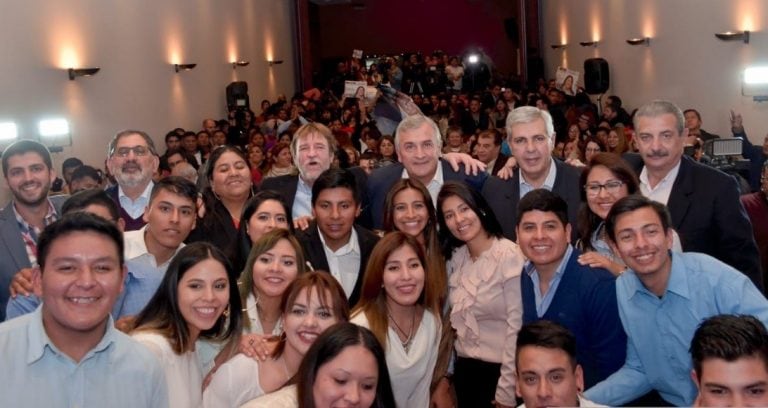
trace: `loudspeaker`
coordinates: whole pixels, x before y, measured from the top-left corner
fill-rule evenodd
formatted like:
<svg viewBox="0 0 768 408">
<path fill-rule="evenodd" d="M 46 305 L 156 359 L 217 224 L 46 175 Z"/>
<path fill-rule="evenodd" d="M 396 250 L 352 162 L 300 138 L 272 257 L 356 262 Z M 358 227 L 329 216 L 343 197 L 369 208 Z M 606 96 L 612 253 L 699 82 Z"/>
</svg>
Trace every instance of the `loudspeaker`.
<svg viewBox="0 0 768 408">
<path fill-rule="evenodd" d="M 250 107 L 247 82 L 241 81 L 237 81 L 229 84 L 226 88 L 226 97 L 228 109 L 230 110 L 238 108 L 244 108 L 246 109 Z"/>
<path fill-rule="evenodd" d="M 511 17 L 504 20 L 504 27 L 507 37 L 515 43 L 519 43 L 519 35 L 517 22 L 515 18 Z"/>
<path fill-rule="evenodd" d="M 586 93 L 591 94 L 601 94 L 606 92 L 610 85 L 609 64 L 604 58 L 591 58 L 584 61 L 584 80 Z"/>
</svg>

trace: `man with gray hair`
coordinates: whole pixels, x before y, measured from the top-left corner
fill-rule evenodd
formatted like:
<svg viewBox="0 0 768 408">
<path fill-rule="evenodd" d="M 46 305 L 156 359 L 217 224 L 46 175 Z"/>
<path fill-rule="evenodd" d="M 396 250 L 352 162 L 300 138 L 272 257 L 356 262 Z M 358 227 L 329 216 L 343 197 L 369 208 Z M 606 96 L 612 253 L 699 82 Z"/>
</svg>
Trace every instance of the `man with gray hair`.
<svg viewBox="0 0 768 408">
<path fill-rule="evenodd" d="M 698 163 L 683 154 L 685 140 L 689 131 L 686 127 L 683 112 L 671 102 L 656 100 L 641 106 L 634 116 L 635 141 L 640 155 L 630 154 L 624 156 L 639 175 L 640 189 L 643 195 L 667 206 L 672 218 L 672 226 L 680 235 L 683 251 L 705 253 L 725 262 L 748 276 L 759 289 L 763 290 L 763 280 L 758 251 L 747 214 L 740 201 L 738 184 L 734 178 L 718 170 Z"/>
<path fill-rule="evenodd" d="M 508 116 L 506 121 L 507 139 L 518 165 L 510 179 L 505 180 L 495 177 L 490 177 L 481 192 L 494 212 L 502 228 L 504 236 L 514 241 L 516 240 L 516 208 L 521 198 L 534 189 L 543 188 L 557 194 L 566 201 L 568 208 L 568 220 L 571 225 L 577 225 L 577 212 L 581 202 L 579 180 L 579 170 L 553 157 L 551 153 L 555 143 L 555 133 L 552 118 L 548 112 L 535 107 L 526 106 L 514 109 Z M 576 239 L 576 229 L 574 228 L 571 235 Z"/>
<path fill-rule="evenodd" d="M 427 117 L 419 114 L 408 116 L 400 122 L 397 128 L 395 138 L 395 148 L 400 162 L 375 170 L 369 180 L 367 187 L 369 205 L 367 209 L 367 214 L 374 228 L 382 228 L 385 198 L 391 187 L 400 178 L 412 178 L 421 182 L 428 189 L 434 203 L 440 189 L 445 181 L 450 180 L 462 181 L 479 190 L 487 178 L 484 171 L 477 175 L 468 175 L 470 169 L 465 170 L 463 165 L 454 164 L 453 161 L 461 161 L 466 164 L 477 160 L 465 160 L 460 154 L 450 160 L 441 160 L 440 155 L 442 148 L 442 142 L 439 129 L 434 121 Z"/>
<path fill-rule="evenodd" d="M 125 230 L 129 231 L 141 229 L 146 223 L 142 217 L 145 209 L 149 202 L 149 198 L 153 185 L 152 178 L 159 166 L 159 158 L 153 141 L 146 132 L 135 130 L 125 130 L 116 134 L 109 144 L 107 166 L 117 182 L 117 186 L 110 187 L 107 192 L 119 206 L 121 218 L 125 221 Z"/>
</svg>

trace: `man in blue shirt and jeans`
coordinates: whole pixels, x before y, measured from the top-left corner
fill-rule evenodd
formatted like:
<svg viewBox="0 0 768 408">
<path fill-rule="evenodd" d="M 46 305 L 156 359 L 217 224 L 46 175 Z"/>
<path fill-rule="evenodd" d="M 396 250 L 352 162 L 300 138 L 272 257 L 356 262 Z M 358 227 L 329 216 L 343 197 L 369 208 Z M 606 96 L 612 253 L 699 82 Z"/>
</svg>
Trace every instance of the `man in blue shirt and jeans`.
<svg viewBox="0 0 768 408">
<path fill-rule="evenodd" d="M 768 301 L 744 274 L 708 255 L 696 253 L 671 253 L 672 235 L 670 216 L 665 206 L 641 196 L 632 195 L 624 198 L 614 204 L 606 220 L 606 229 L 612 247 L 629 269 L 617 279 L 616 286 L 620 317 L 628 338 L 626 361 L 621 369 L 584 393 L 587 398 L 598 403 L 614 406 L 622 405 L 655 389 L 666 402 L 679 406 L 692 406 L 697 394 L 697 389 L 690 376 L 692 367 L 689 347 L 695 330 L 704 319 L 717 314 L 742 314 L 753 315 L 765 324 L 768 320 Z"/>
</svg>

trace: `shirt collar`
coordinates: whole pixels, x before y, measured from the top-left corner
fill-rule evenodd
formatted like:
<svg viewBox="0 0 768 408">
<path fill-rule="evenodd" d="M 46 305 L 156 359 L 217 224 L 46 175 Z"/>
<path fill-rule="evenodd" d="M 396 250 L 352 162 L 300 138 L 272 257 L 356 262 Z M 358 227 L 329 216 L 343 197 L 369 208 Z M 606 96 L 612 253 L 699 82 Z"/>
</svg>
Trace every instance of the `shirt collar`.
<svg viewBox="0 0 768 408">
<path fill-rule="evenodd" d="M 553 188 L 556 177 L 557 170 L 555 160 L 550 158 L 550 165 L 547 176 L 544 181 L 544 182 L 540 188 L 542 188 L 551 191 Z M 526 181 L 521 170 L 520 172 L 519 182 L 520 186 L 528 186 L 532 189 L 536 188 L 531 184 Z"/>
<path fill-rule="evenodd" d="M 301 174 L 299 174 L 298 179 L 297 190 L 302 192 L 307 193 L 311 196 L 311 192 L 312 188 L 305 182 L 301 176 Z"/>
<path fill-rule="evenodd" d="M 444 182 L 444 179 L 442 166 L 442 162 L 438 158 L 436 170 L 431 181 L 424 187 L 428 187 L 430 184 L 436 183 L 441 186 Z M 406 179 L 410 178 L 407 170 L 404 166 L 402 174 L 402 178 Z"/>
<path fill-rule="evenodd" d="M 42 312 L 43 305 L 41 304 L 30 316 L 31 321 L 27 329 L 27 333 L 29 345 L 26 358 L 26 362 L 29 366 L 44 357 L 46 348 L 50 349 L 53 353 L 63 355 L 70 359 L 56 347 L 47 334 L 44 327 Z M 95 347 L 87 353 L 81 361 L 85 360 L 95 353 L 101 352 L 109 347 L 115 340 L 117 330 L 114 326 L 114 322 L 111 315 L 107 315 L 107 319 L 106 330 L 103 337 Z"/>
<path fill-rule="evenodd" d="M 151 193 L 152 187 L 153 189 L 154 184 L 152 180 L 150 180 L 145 189 L 139 197 L 135 200 L 130 199 L 127 195 L 125 195 L 124 191 L 118 183 L 118 196 L 120 200 L 126 199 L 135 202 L 141 199 L 148 200 Z"/>
<path fill-rule="evenodd" d="M 348 242 L 337 250 L 333 251 L 327 246 L 322 232 L 318 229 L 318 234 L 325 250 L 337 256 L 343 256 L 352 253 L 360 254 L 359 246 L 358 241 L 358 237 L 355 229 L 353 225 L 351 232 L 350 238 Z"/>
<path fill-rule="evenodd" d="M 162 265 L 157 265 L 156 258 L 152 254 L 148 252 L 145 239 L 145 234 L 150 224 L 147 224 L 138 230 L 124 232 L 125 249 L 124 253 L 124 257 L 126 261 L 144 256 L 151 257 L 154 265 L 156 268 L 169 263 L 173 258 L 173 256 Z M 141 268 L 139 271 L 129 269 L 128 274 L 135 277 L 144 276 L 144 273 L 136 273 L 141 272 Z M 182 242 L 174 253 L 174 256 L 186 245 Z"/>
<path fill-rule="evenodd" d="M 52 223 L 57 220 L 57 215 L 56 210 L 51 201 L 47 198 L 48 206 L 48 210 L 44 218 L 44 225 L 46 226 Z M 16 208 L 16 202 L 14 201 L 12 208 L 17 221 L 23 230 L 30 231 L 32 230 L 32 226 L 23 218 Z"/>
<path fill-rule="evenodd" d="M 671 292 L 687 299 L 691 298 L 687 280 L 687 275 L 683 261 L 678 257 L 682 254 L 675 256 L 673 251 L 669 251 L 672 262 L 669 279 L 664 293 Z M 639 293 L 643 293 L 658 298 L 658 296 L 653 293 L 644 286 L 634 271 L 630 269 L 627 273 L 622 274 L 618 279 L 627 279 L 627 282 L 630 287 L 630 298 Z"/>
<path fill-rule="evenodd" d="M 656 186 L 652 189 L 649 182 L 647 169 L 644 165 L 639 176 L 639 181 L 643 184 L 648 187 L 649 190 L 652 190 L 670 181 L 674 181 L 678 175 L 680 167 L 682 162 L 682 157 L 678 162 L 664 177 Z"/>
</svg>

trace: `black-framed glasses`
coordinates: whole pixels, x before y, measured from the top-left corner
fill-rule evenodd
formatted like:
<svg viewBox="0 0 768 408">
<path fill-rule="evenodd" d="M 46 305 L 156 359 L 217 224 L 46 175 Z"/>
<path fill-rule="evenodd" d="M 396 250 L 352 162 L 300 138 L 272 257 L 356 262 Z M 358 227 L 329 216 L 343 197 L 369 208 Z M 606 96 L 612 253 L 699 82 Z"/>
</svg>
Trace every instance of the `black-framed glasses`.
<svg viewBox="0 0 768 408">
<path fill-rule="evenodd" d="M 604 184 L 594 183 L 589 183 L 584 186 L 584 188 L 588 195 L 593 196 L 597 196 L 603 188 L 610 194 L 616 194 L 625 183 L 619 180 L 611 180 Z"/>
</svg>

